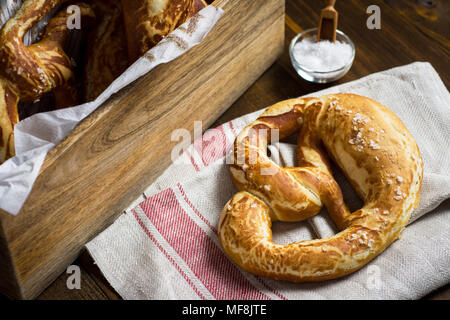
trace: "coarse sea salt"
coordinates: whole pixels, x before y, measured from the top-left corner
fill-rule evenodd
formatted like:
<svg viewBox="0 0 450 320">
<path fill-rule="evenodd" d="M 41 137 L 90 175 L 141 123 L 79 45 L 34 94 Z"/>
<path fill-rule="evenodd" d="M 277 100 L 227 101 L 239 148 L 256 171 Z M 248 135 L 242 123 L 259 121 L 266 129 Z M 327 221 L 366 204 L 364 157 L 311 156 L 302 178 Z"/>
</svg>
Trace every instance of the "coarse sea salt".
<svg viewBox="0 0 450 320">
<path fill-rule="evenodd" d="M 302 40 L 295 44 L 293 51 L 296 60 L 300 63 L 302 67 L 311 71 L 326 72 L 337 70 L 346 66 L 352 58 L 352 47 L 346 43 L 338 41 L 334 42 L 326 41 L 315 42 L 315 37 L 310 37 Z"/>
</svg>

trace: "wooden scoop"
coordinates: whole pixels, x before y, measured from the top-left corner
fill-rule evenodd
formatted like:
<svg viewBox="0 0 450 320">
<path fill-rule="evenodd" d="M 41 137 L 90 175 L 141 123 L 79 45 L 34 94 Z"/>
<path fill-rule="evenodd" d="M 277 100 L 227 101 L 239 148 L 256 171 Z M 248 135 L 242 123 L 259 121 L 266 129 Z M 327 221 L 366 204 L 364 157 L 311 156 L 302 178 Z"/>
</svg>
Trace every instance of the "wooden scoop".
<svg viewBox="0 0 450 320">
<path fill-rule="evenodd" d="M 328 6 L 322 9 L 320 19 L 318 30 L 317 41 L 328 40 L 332 42 L 336 42 L 336 34 L 338 19 L 338 12 L 334 9 L 334 5 L 337 0 L 328 0 Z"/>
</svg>

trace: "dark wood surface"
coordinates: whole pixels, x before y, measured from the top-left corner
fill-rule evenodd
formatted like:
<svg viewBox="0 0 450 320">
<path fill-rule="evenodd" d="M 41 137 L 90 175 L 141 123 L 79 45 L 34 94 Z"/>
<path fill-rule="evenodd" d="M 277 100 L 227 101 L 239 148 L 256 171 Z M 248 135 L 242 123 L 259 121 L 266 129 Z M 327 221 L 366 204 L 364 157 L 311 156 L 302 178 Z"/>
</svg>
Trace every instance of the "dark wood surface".
<svg viewBox="0 0 450 320">
<path fill-rule="evenodd" d="M 330 85 L 318 85 L 308 83 L 297 76 L 290 63 L 287 48 L 291 39 L 302 30 L 316 26 L 320 10 L 324 3 L 317 0 L 286 0 L 286 38 L 285 51 L 281 58 L 264 73 L 231 107 L 214 123 L 213 127 L 242 115 L 262 108 L 283 99 L 300 96 L 334 85 L 354 80 L 372 73 L 407 64 L 416 61 L 429 61 L 439 73 L 448 89 L 450 83 L 449 60 L 450 53 L 449 28 L 450 0 L 353 0 L 337 1 L 336 8 L 340 14 L 339 29 L 345 32 L 355 43 L 357 50 L 355 61 L 351 70 L 344 78 Z M 101 274 L 86 251 L 73 263 L 81 267 L 82 275 L 81 290 L 67 290 L 66 283 L 68 275 L 63 273 L 38 299 L 120 299 Z M 367 30 L 366 25 L 367 16 L 366 8 L 374 3 L 381 8 L 381 30 Z M 424 298 L 429 299 L 450 299 L 450 286 L 448 285 Z"/>
</svg>

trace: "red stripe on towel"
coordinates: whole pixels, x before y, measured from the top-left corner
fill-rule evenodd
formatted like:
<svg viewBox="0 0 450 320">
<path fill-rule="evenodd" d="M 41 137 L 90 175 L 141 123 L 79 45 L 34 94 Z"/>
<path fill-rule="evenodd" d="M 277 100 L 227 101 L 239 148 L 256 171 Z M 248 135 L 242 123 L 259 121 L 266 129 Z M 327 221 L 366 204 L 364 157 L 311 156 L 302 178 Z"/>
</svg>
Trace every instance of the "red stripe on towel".
<svg viewBox="0 0 450 320">
<path fill-rule="evenodd" d="M 207 131 L 206 131 L 201 138 L 201 141 L 194 141 L 194 147 L 196 151 L 202 158 L 203 163 L 205 167 L 225 156 L 227 148 L 227 138 L 222 125 L 218 127 Z"/>
<path fill-rule="evenodd" d="M 206 300 L 206 299 L 197 288 L 194 284 L 178 265 L 174 260 L 164 249 L 150 232 L 145 226 L 145 225 L 134 210 L 133 209 L 133 214 L 138 223 L 146 234 L 152 241 L 155 245 L 166 257 L 171 263 L 178 271 L 201 299 Z"/>
<path fill-rule="evenodd" d="M 215 227 L 211 225 L 211 224 L 195 207 L 188 198 L 185 192 L 180 183 L 178 183 L 177 186 L 179 189 L 186 203 L 191 207 L 194 212 L 201 220 L 207 224 L 210 229 L 217 235 L 217 231 Z"/>
<path fill-rule="evenodd" d="M 193 157 L 189 152 L 188 150 L 184 151 L 186 152 L 186 154 L 189 158 L 194 168 L 197 172 L 200 171 L 200 170 Z"/>
<path fill-rule="evenodd" d="M 236 132 L 233 125 L 232 121 L 231 121 L 228 123 L 234 137 L 236 138 L 238 134 Z"/>
<path fill-rule="evenodd" d="M 251 284 L 238 269 L 235 265 L 231 263 L 219 248 L 212 240 L 189 216 L 180 205 L 173 190 L 167 189 L 141 203 L 140 206 L 150 220 L 160 233 L 186 263 L 192 271 L 211 293 L 217 299 L 271 299 Z"/>
<path fill-rule="evenodd" d="M 215 227 L 213 227 L 206 217 L 204 217 L 201 213 L 192 203 L 187 196 L 181 184 L 179 182 L 177 185 L 185 201 L 191 208 L 197 216 L 205 222 L 216 235 L 218 233 Z M 260 277 L 256 276 L 255 278 L 268 290 L 274 294 L 278 297 L 283 300 L 288 300 L 286 297 L 274 289 L 268 286 Z"/>
</svg>

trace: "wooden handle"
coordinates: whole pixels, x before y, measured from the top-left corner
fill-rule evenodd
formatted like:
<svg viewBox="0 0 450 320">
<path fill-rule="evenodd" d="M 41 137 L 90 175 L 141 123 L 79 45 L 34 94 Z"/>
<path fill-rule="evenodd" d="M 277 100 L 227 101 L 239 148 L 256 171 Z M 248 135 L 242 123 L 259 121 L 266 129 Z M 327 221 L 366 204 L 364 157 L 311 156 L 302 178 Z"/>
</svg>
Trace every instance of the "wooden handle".
<svg viewBox="0 0 450 320">
<path fill-rule="evenodd" d="M 328 7 L 331 7 L 329 6 L 334 7 L 336 0 L 328 0 Z"/>
</svg>

